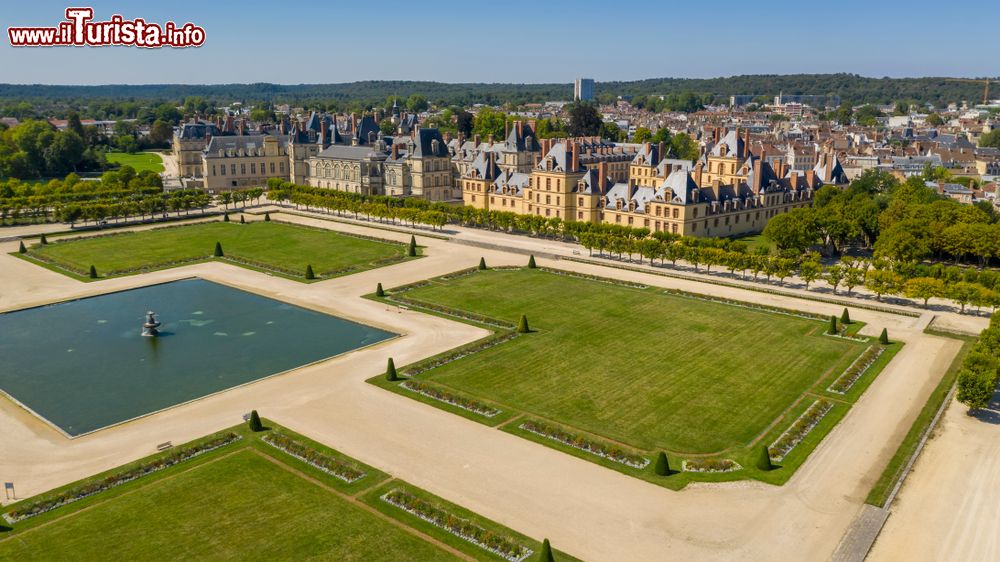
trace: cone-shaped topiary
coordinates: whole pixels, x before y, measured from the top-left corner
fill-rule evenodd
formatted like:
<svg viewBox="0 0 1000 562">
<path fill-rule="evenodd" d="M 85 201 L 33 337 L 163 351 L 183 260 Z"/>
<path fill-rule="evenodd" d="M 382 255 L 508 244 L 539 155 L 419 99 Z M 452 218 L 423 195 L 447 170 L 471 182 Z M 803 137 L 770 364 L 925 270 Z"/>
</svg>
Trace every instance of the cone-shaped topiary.
<svg viewBox="0 0 1000 562">
<path fill-rule="evenodd" d="M 517 333 L 529 333 L 530 331 L 526 315 L 522 315 L 519 321 L 517 329 Z"/>
<path fill-rule="evenodd" d="M 381 283 L 378 283 L 377 286 L 376 292 L 376 296 L 381 298 L 386 296 L 384 291 Z"/>
<path fill-rule="evenodd" d="M 541 562 L 554 562 L 554 559 L 549 539 L 545 538 L 543 541 L 542 546 L 540 550 L 538 560 Z"/>
<path fill-rule="evenodd" d="M 399 380 L 399 378 L 392 358 L 389 358 L 388 360 L 386 372 L 386 379 L 389 381 L 395 381 Z"/>
<path fill-rule="evenodd" d="M 530 269 L 533 269 L 537 267 L 535 261 L 534 255 L 530 255 L 527 267 Z"/>
<path fill-rule="evenodd" d="M 662 451 L 657 454 L 654 465 L 654 470 L 655 474 L 662 476 L 667 476 L 671 474 L 670 468 L 666 454 Z"/>
<path fill-rule="evenodd" d="M 258 432 L 263 431 L 263 426 L 257 411 L 253 410 L 250 415 L 248 422 L 249 428 L 251 431 Z"/>
<path fill-rule="evenodd" d="M 89 269 L 89 278 L 93 279 L 97 279 L 98 275 L 96 269 L 94 265 L 91 265 Z"/>
<path fill-rule="evenodd" d="M 222 248 L 221 243 L 217 241 L 215 247 L 213 255 L 215 257 L 223 257 L 224 255 Z"/>
<path fill-rule="evenodd" d="M 879 337 L 879 340 L 880 344 L 884 345 L 888 345 L 890 343 L 889 340 L 887 333 L 887 329 L 885 328 L 884 327 Z"/>
<path fill-rule="evenodd" d="M 23 241 L 20 241 L 19 246 L 19 253 L 23 254 L 27 253 L 27 249 Z"/>
<path fill-rule="evenodd" d="M 830 324 L 828 333 L 831 334 L 837 334 L 837 318 L 835 315 L 831 315 L 830 318 Z"/>
<path fill-rule="evenodd" d="M 315 279 L 315 275 L 312 267 L 311 264 L 307 264 L 307 267 L 305 273 L 305 277 L 307 280 L 311 280 Z"/>
<path fill-rule="evenodd" d="M 770 454 L 768 447 L 765 445 L 761 447 L 761 448 L 757 462 L 757 468 L 764 471 L 769 471 L 774 469 L 774 466 L 771 461 Z"/>
<path fill-rule="evenodd" d="M 487 266 L 484 257 L 481 257 L 478 267 L 479 270 L 486 270 Z"/>
<path fill-rule="evenodd" d="M 415 240 L 415 236 L 411 235 L 411 239 L 408 246 L 407 253 L 407 257 L 415 257 L 417 254 L 417 245 Z"/>
<path fill-rule="evenodd" d="M 44 245 L 48 244 L 47 239 L 45 234 L 43 232 L 40 237 L 40 242 L 43 246 Z"/>
<path fill-rule="evenodd" d="M 845 307 L 843 310 L 840 320 L 842 324 L 846 326 L 847 325 L 852 323 L 850 317 L 848 309 Z"/>
<path fill-rule="evenodd" d="M 265 212 L 265 214 L 263 220 L 265 222 L 270 222 L 271 220 L 269 213 L 270 212 Z"/>
<path fill-rule="evenodd" d="M 240 217 L 240 222 L 241 224 L 245 224 L 246 223 L 244 215 L 241 214 Z"/>
<path fill-rule="evenodd" d="M 227 211 L 225 214 L 224 212 L 223 222 L 230 222 L 230 217 Z"/>
</svg>

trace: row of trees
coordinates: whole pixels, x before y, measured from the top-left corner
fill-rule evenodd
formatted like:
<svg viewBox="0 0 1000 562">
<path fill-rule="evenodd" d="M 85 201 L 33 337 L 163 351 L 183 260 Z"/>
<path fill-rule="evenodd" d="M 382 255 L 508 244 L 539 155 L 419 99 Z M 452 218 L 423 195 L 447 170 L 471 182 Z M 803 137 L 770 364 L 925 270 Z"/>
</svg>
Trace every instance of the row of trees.
<svg viewBox="0 0 1000 562">
<path fill-rule="evenodd" d="M 957 399 L 971 409 L 980 409 L 989 405 L 1000 381 L 1000 313 L 994 313 L 991 319 L 990 324 L 980 335 L 977 341 L 964 359 L 957 383 Z"/>
</svg>

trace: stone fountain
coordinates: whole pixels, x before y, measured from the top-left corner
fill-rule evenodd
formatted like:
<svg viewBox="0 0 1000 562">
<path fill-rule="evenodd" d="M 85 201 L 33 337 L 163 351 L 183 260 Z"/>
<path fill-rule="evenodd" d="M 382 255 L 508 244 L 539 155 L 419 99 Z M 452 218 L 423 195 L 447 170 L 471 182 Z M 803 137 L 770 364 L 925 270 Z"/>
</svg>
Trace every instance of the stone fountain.
<svg viewBox="0 0 1000 562">
<path fill-rule="evenodd" d="M 155 317 L 155 313 L 152 311 L 148 311 L 146 320 L 143 326 L 142 336 L 152 337 L 160 335 L 157 329 L 161 324 Z"/>
</svg>

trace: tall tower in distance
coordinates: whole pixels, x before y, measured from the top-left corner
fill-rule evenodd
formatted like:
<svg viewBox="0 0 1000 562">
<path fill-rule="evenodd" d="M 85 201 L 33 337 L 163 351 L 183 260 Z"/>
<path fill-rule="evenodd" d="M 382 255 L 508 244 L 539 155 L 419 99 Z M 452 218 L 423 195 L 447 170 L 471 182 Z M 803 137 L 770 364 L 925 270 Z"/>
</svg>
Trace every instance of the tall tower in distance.
<svg viewBox="0 0 1000 562">
<path fill-rule="evenodd" d="M 594 80 L 589 78 L 577 78 L 574 83 L 574 100 L 585 101 L 590 101 L 594 99 Z"/>
</svg>

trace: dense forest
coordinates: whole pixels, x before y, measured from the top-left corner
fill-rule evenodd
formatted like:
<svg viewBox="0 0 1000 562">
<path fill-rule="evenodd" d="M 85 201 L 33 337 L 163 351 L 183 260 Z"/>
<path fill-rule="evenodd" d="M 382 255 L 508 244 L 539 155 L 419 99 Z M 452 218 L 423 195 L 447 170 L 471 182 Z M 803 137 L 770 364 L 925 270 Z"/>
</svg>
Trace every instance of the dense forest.
<svg viewBox="0 0 1000 562">
<path fill-rule="evenodd" d="M 379 103 L 391 96 L 407 97 L 418 93 L 439 106 L 466 106 L 478 103 L 497 105 L 572 99 L 572 84 L 445 83 L 421 81 L 361 81 L 352 83 L 283 85 L 266 83 L 199 85 L 164 84 L 154 85 L 28 85 L 0 84 L 0 114 L 17 116 L 35 106 L 57 109 L 93 105 L 97 100 L 135 101 L 142 100 L 179 101 L 189 97 L 200 97 L 226 103 L 262 101 L 327 106 Z M 608 101 L 618 96 L 634 97 L 684 95 L 711 102 L 724 103 L 734 94 L 773 96 L 779 93 L 835 95 L 852 104 L 883 103 L 905 100 L 941 106 L 949 102 L 980 101 L 983 87 L 975 83 L 952 82 L 940 77 L 914 78 L 873 78 L 850 74 L 796 74 L 792 75 L 750 75 L 704 79 L 668 78 L 596 83 L 596 93 L 601 100 Z"/>
</svg>

